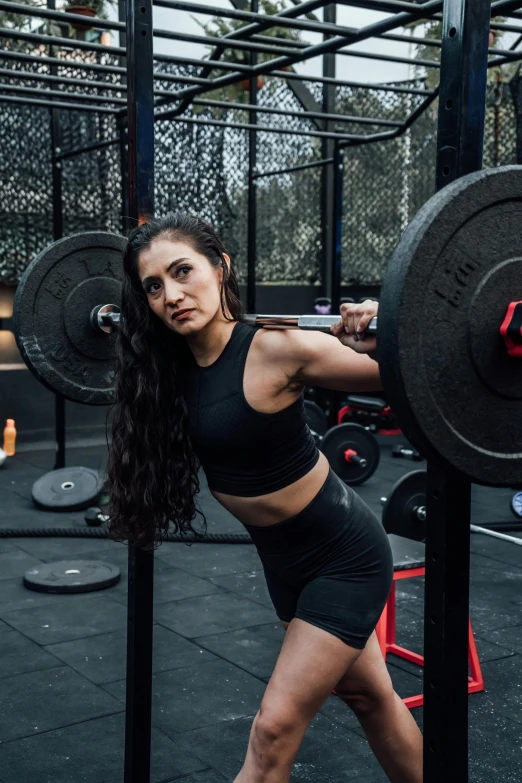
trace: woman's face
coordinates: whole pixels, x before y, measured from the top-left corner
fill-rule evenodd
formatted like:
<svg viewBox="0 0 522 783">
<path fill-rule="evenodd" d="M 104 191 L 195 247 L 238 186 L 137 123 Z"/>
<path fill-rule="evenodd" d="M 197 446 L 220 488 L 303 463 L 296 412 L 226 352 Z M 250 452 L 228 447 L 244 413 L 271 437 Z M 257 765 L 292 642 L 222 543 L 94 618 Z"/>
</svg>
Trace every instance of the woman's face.
<svg viewBox="0 0 522 783">
<path fill-rule="evenodd" d="M 185 242 L 160 238 L 153 241 L 149 248 L 140 253 L 138 265 L 138 273 L 152 311 L 174 332 L 187 336 L 199 331 L 215 318 L 221 319 L 220 289 L 223 273 L 222 267 L 215 269 L 205 256 L 201 255 Z M 225 260 L 229 265 L 230 259 L 225 254 Z"/>
</svg>

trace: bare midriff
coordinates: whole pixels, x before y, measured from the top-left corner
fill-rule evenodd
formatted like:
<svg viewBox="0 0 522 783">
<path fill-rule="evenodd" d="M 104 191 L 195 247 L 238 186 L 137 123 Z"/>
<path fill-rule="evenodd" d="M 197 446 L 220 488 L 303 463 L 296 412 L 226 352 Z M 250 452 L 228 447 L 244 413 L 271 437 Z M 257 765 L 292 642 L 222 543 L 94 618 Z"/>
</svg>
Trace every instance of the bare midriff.
<svg viewBox="0 0 522 783">
<path fill-rule="evenodd" d="M 282 489 L 275 492 L 256 497 L 243 497 L 215 492 L 211 492 L 217 501 L 243 524 L 254 526 L 269 526 L 294 516 L 304 509 L 315 497 L 323 485 L 328 475 L 329 469 L 329 464 L 324 454 L 320 453 L 319 460 L 311 470 L 297 481 Z"/>
</svg>

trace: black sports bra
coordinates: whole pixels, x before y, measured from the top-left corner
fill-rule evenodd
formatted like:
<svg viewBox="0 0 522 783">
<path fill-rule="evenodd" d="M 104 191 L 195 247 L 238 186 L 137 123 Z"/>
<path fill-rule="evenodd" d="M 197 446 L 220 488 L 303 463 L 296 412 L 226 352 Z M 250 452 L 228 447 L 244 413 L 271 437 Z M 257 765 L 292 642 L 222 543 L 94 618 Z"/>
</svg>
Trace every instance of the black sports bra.
<svg viewBox="0 0 522 783">
<path fill-rule="evenodd" d="M 319 459 L 319 452 L 306 421 L 303 395 L 288 407 L 275 413 L 263 413 L 252 408 L 246 400 L 243 389 L 244 368 L 249 349 L 257 328 L 237 322 L 224 349 L 216 361 L 208 367 L 199 367 L 191 353 L 187 365 L 181 373 L 184 395 L 188 409 L 192 442 L 207 478 L 210 490 L 235 496 L 252 497 L 268 494 L 292 484 L 312 469 Z"/>
</svg>

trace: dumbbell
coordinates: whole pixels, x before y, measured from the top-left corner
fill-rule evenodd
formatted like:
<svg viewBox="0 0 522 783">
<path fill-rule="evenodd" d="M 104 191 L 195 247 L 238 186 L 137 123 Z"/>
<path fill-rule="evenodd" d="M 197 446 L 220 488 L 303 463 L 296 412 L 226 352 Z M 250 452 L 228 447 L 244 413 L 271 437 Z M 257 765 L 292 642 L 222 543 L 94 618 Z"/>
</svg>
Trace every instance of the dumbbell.
<svg viewBox="0 0 522 783">
<path fill-rule="evenodd" d="M 347 448 L 343 450 L 344 461 L 356 465 L 363 469 L 367 467 L 368 463 L 368 458 L 361 456 L 353 449 Z M 312 430 L 311 432 L 318 447 L 321 448 L 325 437 Z M 330 433 L 329 429 L 326 434 Z"/>
<path fill-rule="evenodd" d="M 402 444 L 398 444 L 392 447 L 392 456 L 395 458 L 405 458 L 410 459 L 413 461 L 422 461 L 423 459 L 419 452 L 414 449 L 410 447 L 405 446 Z"/>
<path fill-rule="evenodd" d="M 348 485 L 360 485 L 373 475 L 379 463 L 380 451 L 377 441 L 373 435 L 360 425 L 352 423 L 344 423 L 328 429 L 323 436 L 310 428 L 317 445 L 327 458 L 334 472 Z"/>
<path fill-rule="evenodd" d="M 318 447 L 328 459 L 334 471 L 347 485 L 358 485 L 367 480 L 375 471 L 379 463 L 380 451 L 378 444 L 374 436 L 361 425 L 353 423 L 343 423 L 328 430 L 326 414 L 316 403 L 305 400 L 305 411 L 308 425 Z"/>
</svg>

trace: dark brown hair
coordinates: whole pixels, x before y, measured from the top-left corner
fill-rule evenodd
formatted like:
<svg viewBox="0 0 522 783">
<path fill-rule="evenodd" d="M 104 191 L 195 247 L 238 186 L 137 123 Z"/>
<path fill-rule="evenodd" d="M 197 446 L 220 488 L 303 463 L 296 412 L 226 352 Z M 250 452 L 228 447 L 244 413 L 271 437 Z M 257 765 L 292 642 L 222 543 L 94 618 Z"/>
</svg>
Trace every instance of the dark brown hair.
<svg viewBox="0 0 522 783">
<path fill-rule="evenodd" d="M 110 499 L 109 512 L 109 535 L 116 541 L 128 540 L 149 550 L 168 533 L 170 523 L 174 532 L 188 533 L 191 539 L 201 537 L 206 529 L 206 520 L 195 504 L 195 496 L 199 491 L 198 471 L 200 466 L 191 444 L 186 404 L 181 392 L 179 376 L 189 349 L 184 338 L 173 332 L 151 311 L 138 274 L 138 261 L 141 252 L 159 238 L 185 242 L 206 258 L 214 268 L 222 267 L 224 272 L 220 296 L 223 315 L 229 320 L 240 320 L 242 313 L 238 283 L 233 269 L 229 268 L 224 258 L 225 248 L 211 225 L 201 218 L 182 212 L 177 212 L 141 225 L 131 232 L 123 259 L 122 323 L 117 342 L 116 399 L 113 407 L 112 440 L 109 451 L 108 475 Z M 202 532 L 192 526 L 198 512 L 203 518 Z"/>
</svg>

